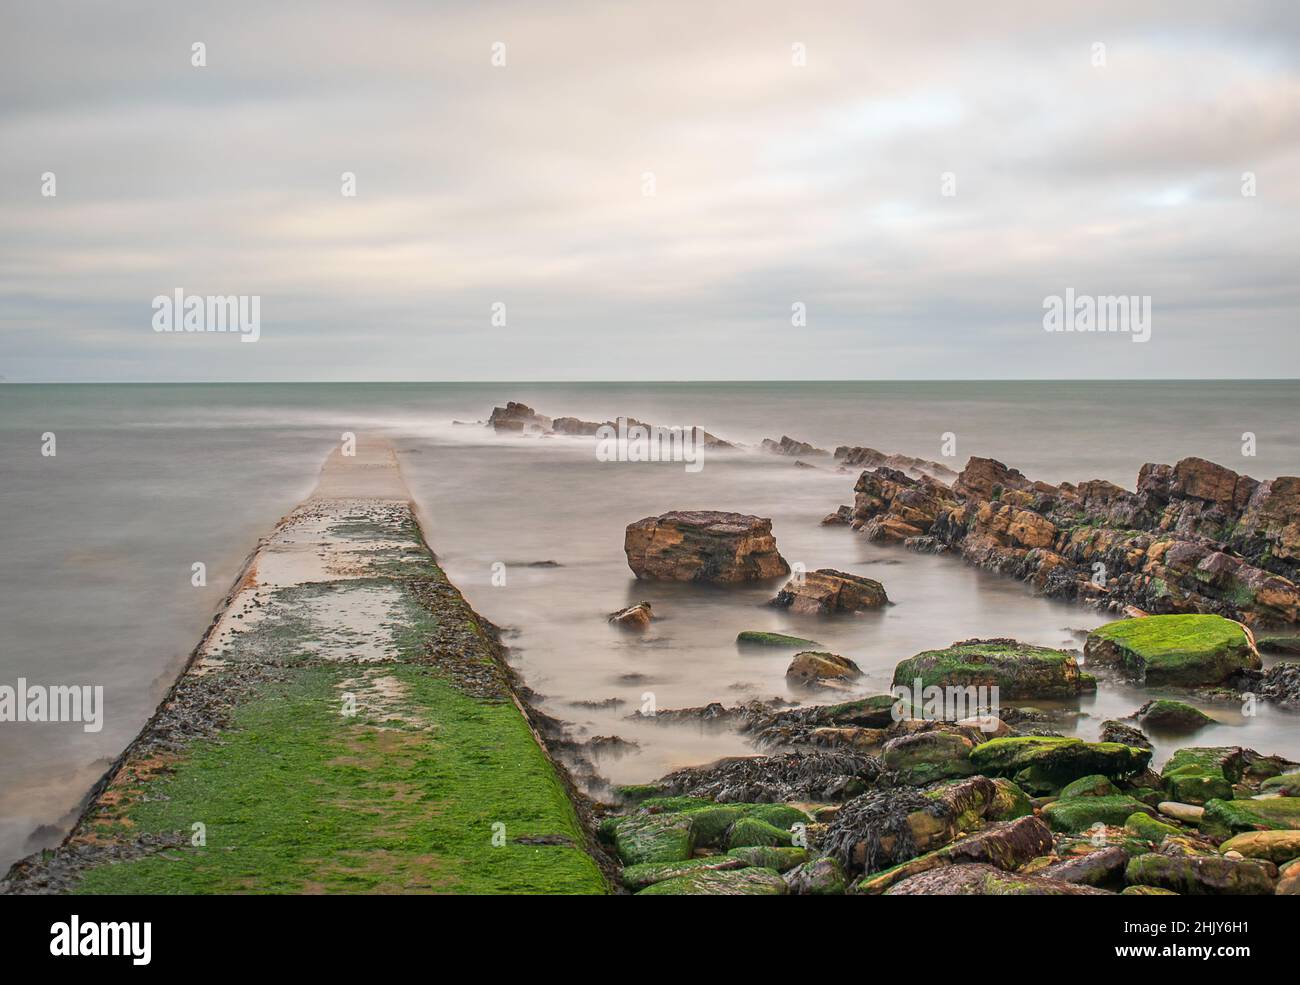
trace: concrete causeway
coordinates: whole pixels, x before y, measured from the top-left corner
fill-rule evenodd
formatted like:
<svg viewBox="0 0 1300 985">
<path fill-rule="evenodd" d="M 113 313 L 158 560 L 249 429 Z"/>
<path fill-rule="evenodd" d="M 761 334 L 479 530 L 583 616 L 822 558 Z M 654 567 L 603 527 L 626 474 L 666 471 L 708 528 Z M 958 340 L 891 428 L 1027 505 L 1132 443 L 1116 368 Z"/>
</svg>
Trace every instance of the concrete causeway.
<svg viewBox="0 0 1300 985">
<path fill-rule="evenodd" d="M 0 886 L 4 891 L 105 893 L 288 892 L 604 893 L 608 890 L 561 771 L 552 763 L 517 698 L 495 637 L 444 575 L 425 542 L 393 448 L 385 439 L 362 436 L 351 456 L 337 448 L 326 461 L 316 490 L 260 543 L 189 663 L 148 724 L 95 788 L 75 829 L 60 847 L 17 862 Z"/>
</svg>

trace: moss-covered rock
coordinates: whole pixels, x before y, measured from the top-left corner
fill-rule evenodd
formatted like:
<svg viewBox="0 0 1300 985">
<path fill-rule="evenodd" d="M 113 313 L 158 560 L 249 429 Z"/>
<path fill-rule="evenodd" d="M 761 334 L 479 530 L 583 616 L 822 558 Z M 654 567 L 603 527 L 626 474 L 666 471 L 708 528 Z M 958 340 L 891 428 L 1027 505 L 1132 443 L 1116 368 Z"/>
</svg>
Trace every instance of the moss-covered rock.
<svg viewBox="0 0 1300 985">
<path fill-rule="evenodd" d="M 1028 815 L 1033 813 L 1033 806 L 1028 796 L 1014 781 L 1000 777 L 993 780 L 996 791 L 995 795 L 987 810 L 986 818 L 991 821 L 1005 821 Z"/>
<path fill-rule="evenodd" d="M 1121 779 L 1139 772 L 1145 768 L 1151 756 L 1150 750 L 1139 749 L 1115 743 L 1088 743 L 1072 737 L 1019 736 L 994 739 L 977 746 L 971 752 L 971 761 L 977 770 L 988 775 L 1011 776 L 1023 789 L 1036 794 L 1054 791 L 1076 779 L 1093 774 L 1100 774 L 1112 779 Z"/>
<path fill-rule="evenodd" d="M 743 631 L 737 635 L 737 643 L 748 645 L 806 649 L 820 645 L 815 641 L 778 633 L 755 631 Z"/>
<path fill-rule="evenodd" d="M 1246 857 L 1263 859 L 1280 865 L 1294 859 L 1300 859 L 1300 830 L 1268 830 L 1264 831 L 1251 831 L 1236 835 L 1218 846 L 1221 852 L 1235 851 Z"/>
<path fill-rule="evenodd" d="M 1243 778 L 1245 767 L 1244 750 L 1240 747 L 1187 747 L 1176 751 L 1164 765 L 1161 775 L 1166 790 L 1172 800 L 1186 804 L 1203 805 L 1213 799 L 1233 799 L 1233 785 Z"/>
<path fill-rule="evenodd" d="M 1182 830 L 1170 824 L 1163 822 L 1144 812 L 1135 812 L 1127 818 L 1124 825 L 1126 832 L 1137 838 L 1158 844 L 1168 835 L 1178 836 L 1182 834 Z"/>
<path fill-rule="evenodd" d="M 750 867 L 731 871 L 701 871 L 655 883 L 635 895 L 783 895 L 787 893 L 787 886 L 780 874 L 770 869 Z"/>
<path fill-rule="evenodd" d="M 808 860 L 808 854 L 805 848 L 793 847 L 746 846 L 729 849 L 726 856 L 743 861 L 748 866 L 767 868 L 783 873 Z"/>
<path fill-rule="evenodd" d="M 940 780 L 969 776 L 975 772 L 969 757 L 974 744 L 962 735 L 944 731 L 935 730 L 905 735 L 889 740 L 882 749 L 882 760 L 889 770 L 898 772 L 905 783 L 921 785 Z"/>
<path fill-rule="evenodd" d="M 802 863 L 784 874 L 784 879 L 791 893 L 801 895 L 842 895 L 847 891 L 848 881 L 841 864 L 836 858 L 827 856 Z"/>
<path fill-rule="evenodd" d="M 809 710 L 809 723 L 816 725 L 871 728 L 887 728 L 900 716 L 894 711 L 899 699 L 887 694 L 879 694 L 836 704 L 817 707 Z"/>
<path fill-rule="evenodd" d="M 922 687 L 997 687 L 999 700 L 1072 697 L 1095 688 L 1095 680 L 1081 672 L 1073 656 L 1063 651 L 1023 644 L 1012 639 L 964 641 L 942 650 L 925 651 L 900 662 L 895 669 L 892 686 L 915 689 L 918 678 Z M 913 701 L 923 701 L 923 695 L 913 694 Z"/>
<path fill-rule="evenodd" d="M 1191 855 L 1183 856 L 1149 853 L 1130 860 L 1124 877 L 1129 884 L 1159 887 L 1187 895 L 1272 895 L 1275 884 L 1266 864 L 1251 860 L 1238 860 L 1212 856 Z"/>
<path fill-rule="evenodd" d="M 1184 734 L 1196 731 L 1203 727 L 1214 723 L 1214 719 L 1197 708 L 1184 702 L 1168 699 L 1155 699 L 1144 704 L 1135 714 L 1136 719 L 1147 729 L 1154 732 L 1176 733 Z"/>
<path fill-rule="evenodd" d="M 743 859 L 721 855 L 716 855 L 675 862 L 663 862 L 645 863 L 629 866 L 622 870 L 621 880 L 628 889 L 635 891 L 665 880 L 690 875 L 700 871 L 722 871 L 743 868 L 748 864 Z"/>
<path fill-rule="evenodd" d="M 1042 812 L 1043 818 L 1054 831 L 1069 833 L 1082 833 L 1099 823 L 1111 826 L 1123 826 L 1134 812 L 1154 815 L 1154 809 L 1127 795 L 1087 796 L 1058 800 L 1046 806 Z"/>
<path fill-rule="evenodd" d="M 728 849 L 756 846 L 792 846 L 792 837 L 789 831 L 775 826 L 759 818 L 751 817 L 742 817 L 730 827 L 727 837 L 727 845 Z"/>
<path fill-rule="evenodd" d="M 1300 798 L 1273 797 L 1261 799 L 1211 800 L 1205 806 L 1205 811 L 1200 823 L 1200 831 L 1216 837 L 1223 837 L 1247 831 L 1282 830 L 1300 830 Z"/>
<path fill-rule="evenodd" d="M 1132 896 L 1143 895 L 1153 896 L 1164 895 L 1180 895 L 1171 890 L 1153 886 L 1141 885 L 1131 885 L 1122 890 L 1120 895 L 1128 895 Z"/>
<path fill-rule="evenodd" d="M 1260 788 L 1261 792 L 1275 793 L 1287 797 L 1300 797 L 1300 771 L 1278 775 L 1264 780 Z"/>
<path fill-rule="evenodd" d="M 1262 663 L 1244 628 L 1237 623 L 1216 615 L 1189 614 L 1148 616 L 1109 623 L 1093 631 L 1084 646 L 1088 665 L 1109 666 L 1149 685 L 1193 686 L 1219 684 L 1243 669 L 1259 669 Z"/>
<path fill-rule="evenodd" d="M 1093 774 L 1071 782 L 1061 789 L 1060 795 L 1061 799 L 1084 796 L 1113 796 L 1118 795 L 1122 792 L 1105 776 L 1098 774 Z"/>
<path fill-rule="evenodd" d="M 915 875 L 901 881 L 886 891 L 886 895 L 963 895 L 982 896 L 1043 895 L 1109 895 L 1104 890 L 1041 877 L 1003 871 L 993 866 L 980 864 L 966 864 L 945 867 Z"/>
<path fill-rule="evenodd" d="M 694 847 L 694 839 L 691 820 L 687 814 L 664 813 L 660 814 L 637 814 L 616 819 L 606 828 L 621 862 L 626 866 L 646 863 L 683 861 L 691 857 Z"/>
</svg>

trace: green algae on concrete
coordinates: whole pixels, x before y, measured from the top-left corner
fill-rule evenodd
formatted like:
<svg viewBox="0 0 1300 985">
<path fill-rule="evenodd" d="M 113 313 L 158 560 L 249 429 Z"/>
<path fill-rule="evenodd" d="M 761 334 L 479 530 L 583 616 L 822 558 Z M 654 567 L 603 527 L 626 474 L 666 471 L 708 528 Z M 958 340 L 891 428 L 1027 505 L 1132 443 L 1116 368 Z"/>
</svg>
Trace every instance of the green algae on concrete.
<svg viewBox="0 0 1300 985">
<path fill-rule="evenodd" d="M 1246 631 L 1240 624 L 1217 615 L 1189 614 L 1147 616 L 1113 622 L 1098 628 L 1089 635 L 1084 652 L 1088 664 L 1113 667 L 1149 685 L 1197 686 L 1218 684 L 1243 669 L 1259 669 L 1262 665 Z"/>
</svg>

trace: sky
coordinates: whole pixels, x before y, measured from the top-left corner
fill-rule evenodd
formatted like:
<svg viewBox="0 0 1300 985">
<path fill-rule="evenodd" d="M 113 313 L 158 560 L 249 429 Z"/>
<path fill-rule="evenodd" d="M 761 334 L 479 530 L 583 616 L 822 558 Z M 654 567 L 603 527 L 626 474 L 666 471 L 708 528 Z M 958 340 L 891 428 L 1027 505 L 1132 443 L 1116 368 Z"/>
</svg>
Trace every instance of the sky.
<svg viewBox="0 0 1300 985">
<path fill-rule="evenodd" d="M 0 47 L 0 376 L 9 381 L 920 379 L 1295 377 L 1300 351 L 1300 10 L 1294 2 L 1013 2 L 482 2 L 72 3 L 47 0 L 6 4 Z M 260 298 L 257 342 L 227 333 L 154 331 L 154 298 L 175 293 Z M 1074 295 L 1151 297 L 1150 334 L 1044 331 L 1045 302 Z"/>
</svg>

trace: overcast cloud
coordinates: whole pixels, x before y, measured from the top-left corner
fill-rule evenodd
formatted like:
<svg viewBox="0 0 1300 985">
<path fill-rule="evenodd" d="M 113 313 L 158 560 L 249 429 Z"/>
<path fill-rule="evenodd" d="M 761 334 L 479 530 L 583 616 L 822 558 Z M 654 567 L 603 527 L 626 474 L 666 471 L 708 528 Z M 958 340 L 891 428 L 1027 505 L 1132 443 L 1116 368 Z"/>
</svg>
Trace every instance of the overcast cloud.
<svg viewBox="0 0 1300 985">
<path fill-rule="evenodd" d="M 1300 351 L 1300 8 L 1293 2 L 880 3 L 698 2 L 613 3 L 45 3 L 7 4 L 0 50 L 0 376 L 21 380 L 957 378 L 1294 376 Z M 179 287 L 191 293 L 261 295 L 261 339 L 154 333 L 150 301 Z M 1151 295 L 1152 339 L 1043 332 L 1043 299 L 1071 287 L 1080 293 Z M 357 174 L 356 198 L 339 193 L 343 171 Z M 56 173 L 57 197 L 41 197 L 42 173 Z M 190 65 L 194 41 L 207 45 L 207 67 Z M 806 304 L 807 326 L 791 326 L 792 303 Z M 492 303 L 506 304 L 507 325 L 490 325 Z M 941 196 L 941 173 L 955 174 L 956 196 Z M 1242 172 L 1255 174 L 1257 196 L 1242 196 Z M 791 65 L 793 44 L 806 45 L 806 67 Z M 506 44 L 506 66 L 490 64 L 496 41 Z M 1094 42 L 1105 43 L 1105 67 L 1093 66 Z M 643 172 L 654 172 L 655 196 L 643 196 Z"/>
</svg>

